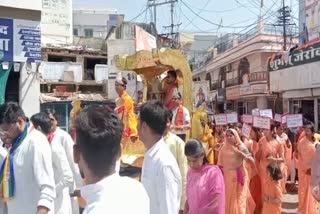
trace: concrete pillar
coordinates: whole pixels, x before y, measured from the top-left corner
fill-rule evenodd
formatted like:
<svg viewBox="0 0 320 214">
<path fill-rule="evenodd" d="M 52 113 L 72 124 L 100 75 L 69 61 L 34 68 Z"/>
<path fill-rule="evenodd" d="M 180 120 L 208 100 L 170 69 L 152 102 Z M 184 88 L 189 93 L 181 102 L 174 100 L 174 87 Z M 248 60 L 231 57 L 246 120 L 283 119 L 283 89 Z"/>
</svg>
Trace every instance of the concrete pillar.
<svg viewBox="0 0 320 214">
<path fill-rule="evenodd" d="M 19 91 L 19 103 L 22 108 L 24 111 L 27 117 L 30 117 L 35 114 L 40 112 L 40 75 L 38 72 L 38 66 L 34 63 L 30 64 L 24 63 L 20 72 Z"/>
<path fill-rule="evenodd" d="M 290 113 L 290 107 L 289 103 L 290 103 L 288 99 L 283 98 L 282 102 L 283 104 L 283 113 Z"/>
<path fill-rule="evenodd" d="M 84 80 L 85 74 L 84 60 L 84 56 L 80 55 L 77 55 L 76 60 L 76 62 L 81 64 L 82 70 L 82 80 Z"/>
<path fill-rule="evenodd" d="M 318 113 L 318 109 L 319 111 L 318 106 L 318 100 L 316 97 L 314 100 L 314 120 L 315 124 L 314 122 L 315 128 L 315 130 L 318 131 L 318 125 L 319 127 L 318 120 L 319 120 Z"/>
<path fill-rule="evenodd" d="M 268 105 L 267 98 L 266 96 L 260 96 L 262 97 L 257 97 L 257 108 L 262 109 L 267 109 Z"/>
</svg>

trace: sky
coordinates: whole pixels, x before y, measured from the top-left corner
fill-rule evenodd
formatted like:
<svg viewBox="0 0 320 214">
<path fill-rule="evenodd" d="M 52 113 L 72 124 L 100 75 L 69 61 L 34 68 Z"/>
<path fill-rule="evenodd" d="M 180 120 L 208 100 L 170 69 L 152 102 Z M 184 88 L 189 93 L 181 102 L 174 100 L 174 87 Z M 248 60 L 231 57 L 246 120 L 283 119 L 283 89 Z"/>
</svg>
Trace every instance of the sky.
<svg viewBox="0 0 320 214">
<path fill-rule="evenodd" d="M 276 15 L 277 15 L 276 11 L 280 8 L 282 0 L 262 0 L 264 2 L 262 10 L 259 6 L 261 0 L 178 0 L 175 4 L 174 20 L 176 25 L 181 23 L 178 30 L 184 32 L 192 32 L 203 33 L 211 32 L 215 34 L 230 32 L 241 32 L 249 30 L 260 14 L 268 22 L 273 23 Z M 130 21 L 135 17 L 134 21 L 141 22 L 150 22 L 151 18 L 150 11 L 146 10 L 147 0 L 73 0 L 73 4 L 74 8 L 85 8 L 96 9 L 113 8 L 117 9 L 120 13 L 125 14 L 125 20 Z M 165 33 L 169 30 L 167 30 L 161 26 L 171 25 L 170 18 L 170 6 L 168 5 L 158 6 L 157 13 L 157 28 L 159 32 Z M 292 15 L 298 19 L 298 0 L 285 0 L 287 5 L 292 7 Z M 167 1 L 169 0 L 156 0 L 159 2 Z M 141 15 L 137 17 L 140 13 Z"/>
</svg>

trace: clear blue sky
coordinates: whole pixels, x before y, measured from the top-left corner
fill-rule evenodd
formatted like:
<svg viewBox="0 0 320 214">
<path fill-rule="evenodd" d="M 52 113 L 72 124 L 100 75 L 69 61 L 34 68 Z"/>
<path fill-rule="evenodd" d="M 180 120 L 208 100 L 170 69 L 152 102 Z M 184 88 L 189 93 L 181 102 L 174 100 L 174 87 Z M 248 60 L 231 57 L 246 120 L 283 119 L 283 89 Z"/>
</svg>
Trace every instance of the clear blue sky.
<svg viewBox="0 0 320 214">
<path fill-rule="evenodd" d="M 222 23 L 223 26 L 247 26 L 253 23 L 257 18 L 260 12 L 260 0 L 180 0 L 176 3 L 175 16 L 175 23 L 182 23 L 179 29 L 181 31 L 195 32 L 206 31 L 222 33 L 225 32 L 239 32 L 242 28 L 228 28 L 220 27 L 219 29 L 214 25 L 196 16 L 187 6 L 194 10 L 197 14 L 207 20 L 218 24 Z M 111 8 L 115 8 L 121 13 L 125 14 L 125 20 L 130 20 L 142 12 L 146 7 L 147 0 L 73 0 L 74 8 L 89 8 L 94 9 Z M 169 5 L 165 5 L 158 7 L 158 20 L 157 27 L 160 32 L 165 32 L 162 26 L 171 24 L 170 23 L 169 13 L 170 9 Z M 264 6 L 261 12 L 264 17 L 274 17 L 281 4 L 282 1 L 278 0 L 264 0 Z M 287 4 L 292 6 L 292 14 L 298 19 L 298 0 L 286 0 Z M 149 22 L 150 20 L 150 12 L 145 12 L 134 21 Z M 267 21 L 272 22 L 270 18 Z M 158 0 L 159 2 L 165 0 Z"/>
</svg>

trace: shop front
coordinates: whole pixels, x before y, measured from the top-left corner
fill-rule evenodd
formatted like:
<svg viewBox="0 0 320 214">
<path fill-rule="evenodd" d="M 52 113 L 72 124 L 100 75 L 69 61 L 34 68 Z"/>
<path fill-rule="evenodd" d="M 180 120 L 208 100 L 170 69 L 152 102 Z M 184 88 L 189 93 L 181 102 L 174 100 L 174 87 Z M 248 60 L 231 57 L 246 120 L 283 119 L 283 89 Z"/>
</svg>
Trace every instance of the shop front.
<svg viewBox="0 0 320 214">
<path fill-rule="evenodd" d="M 320 89 L 319 66 L 320 68 L 320 43 L 316 43 L 303 48 L 292 51 L 288 57 L 284 60 L 282 58 L 271 60 L 269 60 L 268 67 L 270 74 L 270 88 L 271 92 L 279 93 L 281 95 L 283 103 L 283 112 L 296 113 L 303 113 L 304 118 L 314 123 L 316 131 L 318 130 L 319 124 L 319 111 Z"/>
</svg>

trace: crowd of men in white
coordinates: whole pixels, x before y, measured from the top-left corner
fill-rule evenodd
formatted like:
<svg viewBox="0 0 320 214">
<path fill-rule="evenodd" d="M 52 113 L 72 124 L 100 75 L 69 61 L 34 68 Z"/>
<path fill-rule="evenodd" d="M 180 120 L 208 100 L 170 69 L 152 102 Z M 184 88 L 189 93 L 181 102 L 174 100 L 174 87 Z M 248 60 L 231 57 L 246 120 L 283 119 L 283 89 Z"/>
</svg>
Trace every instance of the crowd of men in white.
<svg viewBox="0 0 320 214">
<path fill-rule="evenodd" d="M 57 126 L 58 122 L 54 111 L 36 114 L 28 120 L 23 111 L 17 103 L 6 103 L 0 106 L 0 138 L 2 144 L 0 148 L 0 167 L 1 191 L 2 195 L 0 213 L 11 214 L 43 214 L 48 213 L 67 214 L 80 213 L 76 195 L 83 197 L 86 203 L 83 213 L 88 214 L 114 213 L 121 214 L 129 213 L 138 214 L 175 214 L 182 212 L 180 205 L 183 185 L 180 171 L 176 160 L 163 140 L 163 136 L 167 126 L 167 112 L 160 102 L 149 102 L 141 105 L 138 123 L 138 131 L 140 140 L 145 144 L 146 149 L 145 158 L 142 170 L 141 183 L 128 177 L 120 177 L 118 165 L 121 154 L 121 141 L 123 130 L 123 124 L 114 111 L 101 107 L 88 107 L 82 111 L 76 120 L 76 142 L 74 142 L 69 134 Z"/>
</svg>

